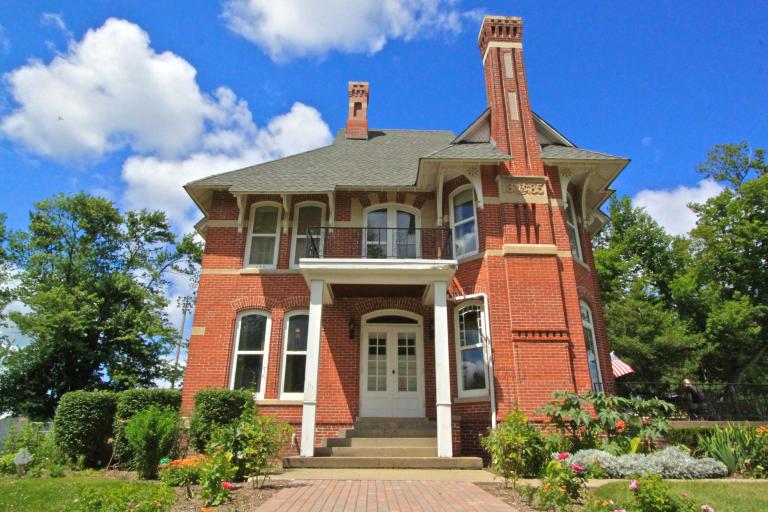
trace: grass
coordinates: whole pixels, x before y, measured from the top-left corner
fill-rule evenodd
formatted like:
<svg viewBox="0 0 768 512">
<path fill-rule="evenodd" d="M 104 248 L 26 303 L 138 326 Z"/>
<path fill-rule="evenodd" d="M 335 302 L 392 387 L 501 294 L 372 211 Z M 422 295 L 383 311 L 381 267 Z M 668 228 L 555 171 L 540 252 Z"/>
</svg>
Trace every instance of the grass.
<svg viewBox="0 0 768 512">
<path fill-rule="evenodd" d="M 44 510 L 54 512 L 67 510 L 83 488 L 104 489 L 116 489 L 124 486 L 135 490 L 151 487 L 159 494 L 169 493 L 175 495 L 174 491 L 163 486 L 150 483 L 133 482 L 94 476 L 71 476 L 59 478 L 0 478 L 0 510 L 4 511 L 25 512 L 36 512 Z"/>
<path fill-rule="evenodd" d="M 686 492 L 688 496 L 697 502 L 710 505 L 718 512 L 763 512 L 768 510 L 768 482 L 764 481 L 730 482 L 696 481 L 667 481 L 674 492 Z M 629 482 L 615 482 L 599 487 L 591 492 L 600 498 L 612 500 L 619 504 L 628 504 L 631 492 L 628 488 Z"/>
</svg>

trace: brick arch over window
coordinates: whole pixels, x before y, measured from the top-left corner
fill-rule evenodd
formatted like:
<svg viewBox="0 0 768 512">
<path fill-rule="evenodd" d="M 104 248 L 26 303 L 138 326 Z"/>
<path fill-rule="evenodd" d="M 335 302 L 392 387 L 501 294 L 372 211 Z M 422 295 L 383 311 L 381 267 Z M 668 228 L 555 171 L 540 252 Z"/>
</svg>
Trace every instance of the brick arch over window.
<svg viewBox="0 0 768 512">
<path fill-rule="evenodd" d="M 591 309 L 594 309 L 595 305 L 595 298 L 593 293 L 587 288 L 583 286 L 577 286 L 577 291 L 579 299 L 583 300 L 588 304 Z"/>
<path fill-rule="evenodd" d="M 431 332 L 431 326 L 433 319 L 433 308 L 423 305 L 420 300 L 412 298 L 400 297 L 375 297 L 377 298 L 354 299 L 344 303 L 357 323 L 363 315 L 380 310 L 400 310 L 422 316 L 425 333 Z M 342 299 L 337 302 L 341 304 L 344 299 Z"/>
<path fill-rule="evenodd" d="M 254 309 L 271 310 L 278 306 L 280 301 L 270 298 L 262 296 L 247 296 L 245 297 L 240 297 L 230 302 L 230 307 L 236 312 L 238 312 L 249 309 Z"/>
<path fill-rule="evenodd" d="M 283 299 L 279 301 L 279 305 L 284 311 L 284 312 L 288 313 L 294 310 L 305 310 L 309 309 L 309 297 L 301 297 L 295 296 Z"/>
</svg>

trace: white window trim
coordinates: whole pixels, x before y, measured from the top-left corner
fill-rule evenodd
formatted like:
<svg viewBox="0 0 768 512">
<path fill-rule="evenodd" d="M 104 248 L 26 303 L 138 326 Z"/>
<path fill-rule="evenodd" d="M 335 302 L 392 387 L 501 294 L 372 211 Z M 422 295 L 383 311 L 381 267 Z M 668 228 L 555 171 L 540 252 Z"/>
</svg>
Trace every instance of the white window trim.
<svg viewBox="0 0 768 512">
<path fill-rule="evenodd" d="M 459 303 L 454 309 L 455 346 L 456 350 L 455 354 L 457 370 L 457 385 L 459 398 L 485 397 L 489 395 L 489 391 L 488 380 L 489 380 L 485 341 L 488 336 L 483 307 L 483 302 L 472 300 Z M 463 349 L 474 348 L 479 347 L 477 345 L 466 347 L 462 347 L 460 343 L 460 322 L 459 317 L 462 310 L 468 307 L 473 307 L 476 306 L 480 308 L 480 329 L 481 339 L 479 345 L 483 352 L 483 362 L 485 370 L 485 383 L 484 388 L 472 390 L 463 390 L 462 360 L 461 353 Z"/>
<path fill-rule="evenodd" d="M 603 393 L 605 388 L 605 383 L 603 379 L 600 361 L 600 355 L 594 328 L 594 316 L 591 308 L 584 300 L 580 300 L 580 316 L 582 320 L 582 325 L 590 331 L 594 347 L 598 377 Z M 586 308 L 589 317 L 589 321 L 585 322 L 583 317 L 581 314 L 581 307 Z M 595 382 L 591 382 L 593 391 Z M 590 373 L 590 381 L 592 380 L 591 371 Z M 589 372 L 589 361 L 587 361 L 588 367 Z M 585 349 L 589 348 L 585 346 Z"/>
<path fill-rule="evenodd" d="M 262 201 L 251 204 L 249 215 L 249 221 L 244 259 L 244 268 L 276 269 L 279 252 L 281 230 L 281 224 L 283 209 L 280 203 L 272 201 Z M 271 264 L 249 264 L 250 252 L 252 240 L 254 236 L 259 237 L 264 237 L 269 236 L 264 234 L 258 235 L 253 235 L 255 213 L 256 209 L 263 206 L 269 206 L 277 208 L 278 213 L 277 215 L 275 235 L 275 244 L 273 258 Z"/>
<path fill-rule="evenodd" d="M 283 352 L 281 360 L 280 391 L 279 396 L 281 400 L 303 400 L 304 395 L 303 391 L 300 393 L 287 393 L 283 391 L 284 387 L 285 372 L 287 360 L 287 356 L 290 354 L 302 354 L 306 356 L 308 350 L 300 351 L 288 351 L 289 324 L 291 317 L 302 315 L 309 316 L 309 311 L 305 310 L 296 310 L 291 312 L 285 316 L 284 323 L 283 346 Z"/>
<path fill-rule="evenodd" d="M 269 347 L 269 343 L 271 332 L 271 323 L 272 319 L 271 314 L 265 311 L 255 309 L 242 311 L 236 317 L 233 353 L 230 369 L 229 389 L 234 389 L 237 359 L 238 355 L 262 355 L 262 364 L 260 388 L 254 394 L 256 399 L 260 399 L 264 397 L 267 378 Z M 262 351 L 242 351 L 238 350 L 240 338 L 241 326 L 242 317 L 256 314 L 266 317 L 264 346 Z"/>
<path fill-rule="evenodd" d="M 449 216 L 453 248 L 453 258 L 459 261 L 479 253 L 480 234 L 479 233 L 479 225 L 477 217 L 477 210 L 475 194 L 473 185 L 469 184 L 456 189 L 449 195 Z M 472 190 L 472 200 L 473 216 L 458 223 L 459 226 L 473 221 L 475 225 L 475 236 L 476 244 L 473 250 L 466 252 L 461 255 L 457 254 L 457 244 L 456 229 L 457 225 L 454 216 L 454 202 L 455 196 L 467 190 Z"/>
<path fill-rule="evenodd" d="M 299 265 L 295 261 L 296 242 L 298 237 L 306 238 L 306 233 L 300 234 L 298 232 L 299 212 L 302 207 L 312 206 L 321 208 L 321 228 L 326 227 L 326 206 L 324 203 L 317 201 L 302 201 L 294 206 L 292 232 L 290 258 L 290 268 L 299 268 Z M 322 255 L 323 234 L 321 229 L 320 241 L 321 245 L 320 251 Z"/>
<path fill-rule="evenodd" d="M 399 210 L 411 214 L 415 216 L 416 242 L 416 258 L 421 259 L 421 211 L 411 206 L 400 203 L 390 202 L 386 203 L 381 203 L 369 206 L 363 209 L 362 216 L 363 229 L 362 238 L 362 245 L 363 257 L 367 257 L 367 242 L 366 237 L 367 221 L 367 217 L 370 212 L 382 209 L 387 209 L 387 228 L 397 228 L 397 211 Z M 391 240 L 388 239 L 388 252 L 390 249 Z"/>
<path fill-rule="evenodd" d="M 568 192 L 567 197 L 566 212 L 566 223 L 573 228 L 577 252 L 578 253 L 572 256 L 582 262 L 584 261 L 583 254 L 583 250 L 581 244 L 579 225 L 576 213 L 575 202 L 572 195 Z M 570 217 L 567 213 L 568 208 L 570 208 Z M 570 237 L 570 230 L 568 230 L 568 236 Z M 570 246 L 570 239 L 569 241 Z"/>
</svg>

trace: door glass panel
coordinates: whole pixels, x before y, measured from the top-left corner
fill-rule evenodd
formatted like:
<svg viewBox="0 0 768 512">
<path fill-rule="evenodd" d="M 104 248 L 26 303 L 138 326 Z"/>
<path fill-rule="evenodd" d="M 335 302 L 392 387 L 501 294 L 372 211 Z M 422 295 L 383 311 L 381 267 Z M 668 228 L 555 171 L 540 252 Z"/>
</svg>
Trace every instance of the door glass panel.
<svg viewBox="0 0 768 512">
<path fill-rule="evenodd" d="M 387 360 L 387 346 L 386 333 L 369 333 L 368 338 L 368 359 L 367 364 L 368 374 L 367 391 L 386 391 L 387 369 L 386 358 Z"/>
<path fill-rule="evenodd" d="M 368 213 L 367 218 L 367 227 L 365 235 L 366 239 L 366 256 L 369 258 L 387 258 L 387 209 L 380 209 Z"/>
<path fill-rule="evenodd" d="M 417 391 L 417 372 L 416 341 L 415 334 L 411 333 L 398 333 L 397 357 L 398 377 L 398 391 L 405 392 L 413 392 Z"/>
<path fill-rule="evenodd" d="M 396 246 L 398 258 L 417 258 L 416 243 L 416 228 L 415 215 L 398 210 L 397 215 Z"/>
</svg>

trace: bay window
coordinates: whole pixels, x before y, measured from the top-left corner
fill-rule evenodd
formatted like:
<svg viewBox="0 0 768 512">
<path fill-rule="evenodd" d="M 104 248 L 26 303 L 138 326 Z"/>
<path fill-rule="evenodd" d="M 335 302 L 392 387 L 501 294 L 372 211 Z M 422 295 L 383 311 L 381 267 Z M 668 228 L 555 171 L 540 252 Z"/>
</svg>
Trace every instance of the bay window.
<svg viewBox="0 0 768 512">
<path fill-rule="evenodd" d="M 567 229 L 570 243 L 572 256 L 577 259 L 583 261 L 583 257 L 575 208 L 573 198 L 570 194 L 568 194 L 566 204 L 566 209 L 565 209 Z"/>
<path fill-rule="evenodd" d="M 458 259 L 478 252 L 479 247 L 478 240 L 476 213 L 473 190 L 470 186 L 469 188 L 460 189 L 451 196 L 450 207 L 450 216 L 454 247 L 454 257 Z"/>
<path fill-rule="evenodd" d="M 593 391 L 598 392 L 603 392 L 604 388 L 599 361 L 599 356 L 597 348 L 592 311 L 584 301 L 580 302 L 581 315 L 587 355 L 587 359 Z"/>
<path fill-rule="evenodd" d="M 457 376 L 459 393 L 459 397 L 485 396 L 488 392 L 488 384 L 485 351 L 485 338 L 483 322 L 483 308 L 481 303 L 471 302 L 458 306 L 455 311 L 456 341 L 456 352 L 458 371 Z"/>
</svg>

